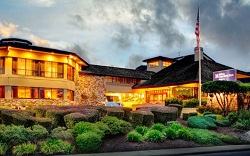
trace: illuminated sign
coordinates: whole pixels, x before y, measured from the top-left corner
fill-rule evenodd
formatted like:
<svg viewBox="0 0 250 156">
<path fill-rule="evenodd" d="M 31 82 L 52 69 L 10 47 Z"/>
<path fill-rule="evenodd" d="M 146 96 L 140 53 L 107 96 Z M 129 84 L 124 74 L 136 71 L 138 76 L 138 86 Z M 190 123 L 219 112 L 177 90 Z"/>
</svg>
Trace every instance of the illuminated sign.
<svg viewBox="0 0 250 156">
<path fill-rule="evenodd" d="M 224 81 L 222 80 L 227 81 L 236 81 L 237 79 L 236 77 L 237 73 L 236 69 L 228 69 L 230 70 L 225 70 L 213 72 L 213 81 Z"/>
</svg>

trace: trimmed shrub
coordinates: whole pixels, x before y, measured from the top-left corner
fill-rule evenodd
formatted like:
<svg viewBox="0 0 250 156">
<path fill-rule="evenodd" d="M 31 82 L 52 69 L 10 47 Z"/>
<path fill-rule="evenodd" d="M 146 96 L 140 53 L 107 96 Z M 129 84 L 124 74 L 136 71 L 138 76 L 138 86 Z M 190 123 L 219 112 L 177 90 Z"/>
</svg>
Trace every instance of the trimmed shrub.
<svg viewBox="0 0 250 156">
<path fill-rule="evenodd" d="M 154 115 L 151 111 L 147 111 L 137 110 L 139 111 L 132 112 L 132 120 L 134 125 L 136 126 L 140 126 L 142 125 L 147 126 L 149 127 L 153 125 L 154 121 Z"/>
<path fill-rule="evenodd" d="M 207 114 L 203 116 L 209 117 L 215 120 L 217 120 L 217 116 L 214 114 Z"/>
<path fill-rule="evenodd" d="M 183 103 L 183 101 L 176 98 L 172 98 L 170 99 L 166 99 L 165 102 L 165 106 L 168 106 L 170 104 L 178 104 L 182 105 Z"/>
<path fill-rule="evenodd" d="M 160 123 L 165 124 L 169 121 L 175 121 L 177 119 L 178 109 L 175 107 L 162 107 L 154 109 L 153 108 L 152 112 L 154 115 L 154 123 Z"/>
<path fill-rule="evenodd" d="M 128 140 L 126 141 L 133 142 L 142 142 L 143 140 L 142 134 L 139 133 L 135 131 L 132 131 L 128 133 L 126 139 Z"/>
<path fill-rule="evenodd" d="M 189 129 L 189 131 L 193 134 L 193 138 L 192 140 L 197 143 L 202 144 L 209 144 L 218 145 L 222 145 L 223 143 L 220 139 L 218 134 L 216 134 L 211 131 L 204 129 L 200 129 L 192 128 L 194 129 Z"/>
<path fill-rule="evenodd" d="M 49 131 L 52 129 L 52 120 L 48 118 L 41 118 L 37 117 L 32 119 L 34 119 L 36 125 L 40 125 L 44 127 Z"/>
<path fill-rule="evenodd" d="M 207 111 L 203 113 L 203 116 L 205 116 L 213 113 L 210 113 L 212 112 Z"/>
<path fill-rule="evenodd" d="M 12 151 L 13 155 L 20 156 L 24 155 L 28 155 L 35 154 L 36 148 L 37 150 L 37 146 L 36 144 L 28 143 L 22 143 L 24 144 L 19 144 L 21 145 L 14 146 Z"/>
<path fill-rule="evenodd" d="M 60 126 L 64 127 L 66 126 L 64 120 L 64 116 L 68 114 L 70 112 L 63 110 L 59 110 L 54 109 L 46 111 L 46 118 L 50 118 L 52 121 L 52 127 L 54 128 Z"/>
<path fill-rule="evenodd" d="M 231 126 L 231 122 L 228 120 L 216 120 L 215 124 L 218 126 L 223 127 L 227 127 Z"/>
<path fill-rule="evenodd" d="M 118 118 L 110 116 L 108 116 L 104 117 L 101 121 L 102 122 L 106 124 L 107 124 L 111 131 L 111 134 L 114 135 L 122 133 L 125 133 L 132 129 L 132 125 L 129 123 L 125 121 L 121 120 L 118 119 Z"/>
<path fill-rule="evenodd" d="M 98 121 L 99 121 L 99 114 L 98 110 L 94 109 L 84 109 L 80 111 L 82 112 L 81 113 L 85 114 L 86 116 L 86 121 L 89 122 L 94 123 Z"/>
<path fill-rule="evenodd" d="M 145 126 L 136 126 L 135 128 L 136 132 L 140 133 L 142 135 L 146 134 L 148 130 L 149 129 Z"/>
<path fill-rule="evenodd" d="M 198 113 L 196 112 L 190 112 L 189 115 L 189 117 L 194 116 L 198 116 Z"/>
<path fill-rule="evenodd" d="M 38 117 L 46 117 L 46 112 L 47 110 L 51 110 L 51 106 L 39 106 L 41 107 L 36 107 L 34 108 L 35 116 Z"/>
<path fill-rule="evenodd" d="M 97 152 L 100 148 L 102 143 L 101 136 L 93 132 L 85 132 L 87 133 L 80 134 L 77 136 L 75 141 L 77 146 L 81 151 L 88 152 Z"/>
<path fill-rule="evenodd" d="M 102 134 L 101 136 L 103 137 L 104 135 L 97 127 L 94 123 L 84 122 L 80 122 L 76 124 L 75 125 L 73 129 L 73 136 L 75 139 L 78 135 L 89 132 L 93 132 L 98 134 Z"/>
<path fill-rule="evenodd" d="M 238 116 L 236 112 L 230 112 L 228 115 L 228 119 L 232 124 L 236 122 L 238 120 Z"/>
<path fill-rule="evenodd" d="M 188 126 L 192 128 L 207 129 L 216 129 L 217 127 L 212 118 L 208 117 L 200 116 L 192 116 L 194 117 L 189 117 L 187 121 L 188 122 Z"/>
<path fill-rule="evenodd" d="M 71 113 L 64 116 L 64 119 L 66 127 L 70 129 L 74 129 L 73 128 L 76 123 L 83 121 L 81 122 L 87 121 L 86 116 L 86 115 L 81 113 L 75 112 L 77 113 Z"/>
<path fill-rule="evenodd" d="M 152 142 L 156 142 L 163 141 L 164 140 L 164 136 L 163 135 L 160 131 L 156 130 L 149 130 L 145 135 L 145 139 L 148 141 Z"/>
<path fill-rule="evenodd" d="M 178 130 L 177 133 L 178 138 L 188 141 L 192 140 L 193 138 L 193 134 L 186 128 L 182 128 Z"/>
<path fill-rule="evenodd" d="M 0 155 L 5 155 L 5 154 L 7 151 L 9 147 L 8 146 L 6 143 L 0 143 Z"/>
<path fill-rule="evenodd" d="M 58 128 L 54 128 L 51 132 L 51 137 L 57 139 L 68 140 L 72 140 L 73 138 L 73 130 L 71 129 L 66 129 L 66 127 L 56 127 Z"/>
<path fill-rule="evenodd" d="M 157 130 L 161 132 L 163 132 L 163 131 L 166 127 L 162 124 L 161 123 L 157 123 L 155 124 L 150 128 L 153 130 Z"/>
<path fill-rule="evenodd" d="M 169 107 L 174 107 L 178 108 L 178 117 L 182 116 L 181 115 L 182 110 L 183 106 L 179 104 L 169 104 Z"/>
<path fill-rule="evenodd" d="M 98 111 L 99 120 L 100 120 L 107 115 L 107 111 L 105 106 L 100 106 L 96 107 Z"/>
<path fill-rule="evenodd" d="M 124 110 L 124 115 L 123 120 L 128 121 L 126 122 L 130 122 L 132 119 L 132 112 L 131 114 L 132 110 L 131 108 L 123 107 L 122 108 L 123 112 Z"/>
<path fill-rule="evenodd" d="M 28 132 L 29 141 L 30 140 L 35 140 L 45 138 L 49 135 L 49 131 L 48 133 L 47 129 L 40 125 L 34 125 L 31 127 L 27 128 Z"/>
<path fill-rule="evenodd" d="M 205 112 L 211 112 L 213 114 L 222 114 L 222 110 L 221 109 L 217 107 L 205 106 L 198 106 L 196 110 L 198 111 L 196 112 L 203 114 Z"/>
<path fill-rule="evenodd" d="M 123 119 L 124 115 L 124 111 L 120 108 L 107 108 L 107 115 L 110 116 L 117 117 L 119 119 Z"/>
</svg>

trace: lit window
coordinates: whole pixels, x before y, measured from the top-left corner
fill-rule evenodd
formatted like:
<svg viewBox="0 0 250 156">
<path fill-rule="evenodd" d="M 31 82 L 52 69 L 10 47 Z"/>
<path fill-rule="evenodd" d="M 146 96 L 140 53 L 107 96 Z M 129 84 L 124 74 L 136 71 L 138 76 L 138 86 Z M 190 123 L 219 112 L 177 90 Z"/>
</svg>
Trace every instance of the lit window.
<svg viewBox="0 0 250 156">
<path fill-rule="evenodd" d="M 6 58 L 2 57 L 0 59 L 0 74 L 4 74 L 5 72 L 4 73 L 5 69 L 5 59 Z"/>
<path fill-rule="evenodd" d="M 0 98 L 5 98 L 5 87 L 4 86 L 0 86 Z"/>
<path fill-rule="evenodd" d="M 159 66 L 159 62 L 150 62 L 149 65 L 150 68 L 154 67 L 158 67 Z"/>
<path fill-rule="evenodd" d="M 168 62 L 164 61 L 163 64 L 164 67 L 170 66 L 171 64 L 171 62 Z"/>
</svg>

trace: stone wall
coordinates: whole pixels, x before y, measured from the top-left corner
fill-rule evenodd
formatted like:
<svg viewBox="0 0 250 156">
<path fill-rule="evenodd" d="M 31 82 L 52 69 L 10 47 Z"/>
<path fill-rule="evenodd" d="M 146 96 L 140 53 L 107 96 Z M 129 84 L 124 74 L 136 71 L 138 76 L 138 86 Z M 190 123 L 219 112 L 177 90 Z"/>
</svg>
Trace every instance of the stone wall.
<svg viewBox="0 0 250 156">
<path fill-rule="evenodd" d="M 78 76 L 75 83 L 75 101 L 77 104 L 84 105 L 95 105 L 99 102 L 104 102 L 106 99 L 106 95 L 105 97 L 106 90 L 105 77 L 103 76 L 84 75 L 82 75 Z"/>
</svg>

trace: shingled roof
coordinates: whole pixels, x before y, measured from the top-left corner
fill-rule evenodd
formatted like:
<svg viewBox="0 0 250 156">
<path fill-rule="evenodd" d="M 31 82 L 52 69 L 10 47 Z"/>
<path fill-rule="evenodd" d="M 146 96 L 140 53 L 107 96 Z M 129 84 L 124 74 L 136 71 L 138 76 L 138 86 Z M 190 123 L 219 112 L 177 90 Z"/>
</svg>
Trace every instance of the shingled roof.
<svg viewBox="0 0 250 156">
<path fill-rule="evenodd" d="M 156 73 L 156 74 L 152 76 L 150 80 L 148 80 L 143 83 L 133 87 L 134 88 L 158 87 L 173 85 L 183 84 L 187 83 L 198 82 L 199 80 L 198 70 L 199 68 L 199 63 L 198 61 L 194 61 L 194 55 L 187 55 L 178 61 Z M 204 58 L 201 63 L 202 67 L 202 84 L 203 82 L 212 81 L 213 79 L 213 72 L 223 70 L 232 69 L 234 68 L 215 62 L 215 61 L 208 58 L 209 57 L 204 57 Z M 250 74 L 249 73 L 238 70 L 237 69 L 237 74 L 241 74 L 250 76 Z"/>
<path fill-rule="evenodd" d="M 149 71 L 144 71 L 131 69 L 115 67 L 105 66 L 89 64 L 89 66 L 85 67 L 83 67 L 81 72 L 79 74 L 84 73 L 96 75 L 105 76 L 113 76 L 118 77 L 131 78 L 147 80 L 151 78 L 151 74 L 152 75 L 156 73 Z"/>
</svg>

